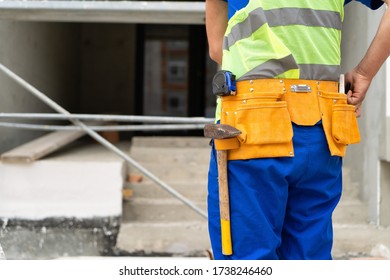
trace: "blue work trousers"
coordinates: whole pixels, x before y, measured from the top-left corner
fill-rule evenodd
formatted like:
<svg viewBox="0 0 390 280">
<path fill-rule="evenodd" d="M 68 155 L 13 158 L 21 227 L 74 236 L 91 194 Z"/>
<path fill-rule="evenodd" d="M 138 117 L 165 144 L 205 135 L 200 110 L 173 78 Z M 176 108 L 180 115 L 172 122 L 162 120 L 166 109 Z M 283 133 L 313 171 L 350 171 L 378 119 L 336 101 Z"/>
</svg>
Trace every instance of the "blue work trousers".
<svg viewBox="0 0 390 280">
<path fill-rule="evenodd" d="M 209 232 L 213 253 L 215 259 L 247 259 L 251 260 L 262 259 L 272 260 L 281 259 L 293 259 L 298 260 L 313 259 L 317 260 L 330 259 L 333 239 L 332 222 L 332 214 L 340 199 L 342 187 L 342 158 L 337 156 L 331 156 L 321 123 L 314 126 L 300 126 L 293 124 L 294 135 L 293 139 L 294 151 L 294 157 L 267 158 L 244 160 L 234 160 L 228 162 L 228 175 L 231 229 L 233 248 L 233 255 L 229 256 L 222 255 L 220 218 L 218 192 L 218 175 L 215 149 L 212 148 L 209 172 L 208 197 Z"/>
</svg>

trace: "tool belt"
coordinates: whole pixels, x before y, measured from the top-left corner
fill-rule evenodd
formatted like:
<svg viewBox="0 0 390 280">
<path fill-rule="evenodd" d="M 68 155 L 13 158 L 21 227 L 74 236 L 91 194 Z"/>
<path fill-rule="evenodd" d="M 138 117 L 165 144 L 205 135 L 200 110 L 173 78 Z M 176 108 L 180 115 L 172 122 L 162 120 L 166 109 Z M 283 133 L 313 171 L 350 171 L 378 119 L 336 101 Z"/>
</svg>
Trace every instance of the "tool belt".
<svg viewBox="0 0 390 280">
<path fill-rule="evenodd" d="M 355 114 L 355 106 L 347 104 L 347 95 L 338 92 L 338 83 L 330 81 L 275 79 L 258 79 L 237 82 L 237 94 L 233 96 L 223 96 L 221 102 L 221 124 L 228 124 L 240 130 L 243 133 L 235 138 L 219 140 L 215 139 L 216 150 L 228 150 L 228 160 L 274 157 L 294 157 L 294 152 L 292 140 L 293 135 L 292 122 L 298 125 L 313 126 L 322 120 L 324 130 L 331 155 L 338 156 L 344 156 L 346 151 L 346 145 L 360 142 L 360 137 L 357 120 Z"/>
</svg>

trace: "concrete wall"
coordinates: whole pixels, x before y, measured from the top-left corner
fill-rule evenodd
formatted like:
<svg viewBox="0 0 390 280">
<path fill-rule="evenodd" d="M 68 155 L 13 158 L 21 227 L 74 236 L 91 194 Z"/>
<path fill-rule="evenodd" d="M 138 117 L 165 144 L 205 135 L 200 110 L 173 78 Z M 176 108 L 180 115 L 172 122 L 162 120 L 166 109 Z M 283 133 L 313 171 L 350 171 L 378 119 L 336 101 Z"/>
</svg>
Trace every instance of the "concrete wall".
<svg viewBox="0 0 390 280">
<path fill-rule="evenodd" d="M 381 171 L 381 191 L 381 201 L 379 210 L 381 215 L 380 216 L 380 220 L 381 224 L 386 226 L 390 226 L 390 162 L 386 161 L 382 161 L 380 165 Z"/>
<path fill-rule="evenodd" d="M 78 24 L 72 24 L 12 21 L 0 20 L 0 63 L 4 65 L 66 108 L 72 110 L 76 102 L 79 76 L 78 72 L 79 68 L 79 31 Z M 0 112 L 51 112 L 49 108 L 0 72 L 0 82 L 1 86 L 0 97 Z M 0 128 L 0 152 L 6 151 L 43 133 L 23 130 Z"/>
<path fill-rule="evenodd" d="M 384 69 L 381 69 L 373 81 L 364 102 L 362 116 L 359 120 L 362 140 L 360 144 L 350 146 L 344 162 L 345 167 L 350 170 L 351 181 L 358 183 L 360 190 L 360 196 L 363 201 L 367 202 L 368 208 L 368 215 L 369 221 L 376 224 L 380 224 L 380 214 L 378 205 L 380 193 L 380 184 L 379 180 L 380 166 L 379 162 L 380 154 L 379 144 L 381 135 L 380 132 L 385 126 L 385 103 L 386 92 L 385 73 Z M 342 47 L 342 53 L 343 57 L 342 66 L 343 72 L 346 72 L 357 64 L 363 56 L 376 32 L 379 22 L 384 11 L 384 7 L 377 11 L 371 11 L 360 4 L 352 2 L 346 8 Z"/>
<path fill-rule="evenodd" d="M 0 62 L 71 112 L 88 113 L 107 113 L 134 114 L 135 60 L 135 24 L 110 24 L 35 22 L 9 21 L 2 20 L 0 24 Z M 0 112 L 27 112 L 38 113 L 53 112 L 48 107 L 5 75 L 0 73 L 1 90 L 0 95 Z M 33 139 L 46 132 L 13 129 L 15 128 L 0 128 L 0 153 Z"/>
<path fill-rule="evenodd" d="M 381 177 L 380 186 L 380 203 L 379 207 L 380 215 L 380 221 L 382 225 L 390 226 L 390 60 L 387 60 L 385 67 L 386 77 L 386 103 L 384 104 L 386 113 L 386 119 L 382 128 L 380 132 L 380 157 L 381 161 L 380 168 L 380 179 Z"/>
</svg>

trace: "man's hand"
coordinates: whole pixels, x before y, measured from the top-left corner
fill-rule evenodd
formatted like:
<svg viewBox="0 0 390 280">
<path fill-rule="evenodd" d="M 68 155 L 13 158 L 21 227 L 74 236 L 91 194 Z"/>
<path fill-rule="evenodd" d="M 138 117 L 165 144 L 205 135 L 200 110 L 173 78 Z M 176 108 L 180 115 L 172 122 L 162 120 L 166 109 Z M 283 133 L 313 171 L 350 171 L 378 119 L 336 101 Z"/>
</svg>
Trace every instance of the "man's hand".
<svg viewBox="0 0 390 280">
<path fill-rule="evenodd" d="M 359 68 L 357 67 L 345 75 L 345 83 L 351 85 L 350 89 L 347 93 L 347 100 L 348 104 L 355 105 L 356 107 L 355 112 L 357 117 L 361 117 L 361 109 L 362 103 L 364 99 L 368 89 L 371 83 L 371 79 L 365 76 L 364 73 L 360 73 Z"/>
</svg>

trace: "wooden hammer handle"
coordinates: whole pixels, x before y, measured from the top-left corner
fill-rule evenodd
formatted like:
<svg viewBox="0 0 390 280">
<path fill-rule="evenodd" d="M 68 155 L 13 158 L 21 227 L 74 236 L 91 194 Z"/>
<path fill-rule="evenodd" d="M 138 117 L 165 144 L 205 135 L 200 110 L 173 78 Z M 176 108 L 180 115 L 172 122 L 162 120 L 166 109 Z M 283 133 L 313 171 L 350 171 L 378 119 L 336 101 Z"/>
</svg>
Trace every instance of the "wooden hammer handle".
<svg viewBox="0 0 390 280">
<path fill-rule="evenodd" d="M 217 153 L 218 173 L 219 195 L 220 214 L 221 220 L 221 227 L 222 249 L 222 253 L 225 255 L 232 255 L 232 243 L 231 238 L 230 217 L 229 194 L 228 186 L 227 163 L 227 150 L 218 150 Z"/>
</svg>

